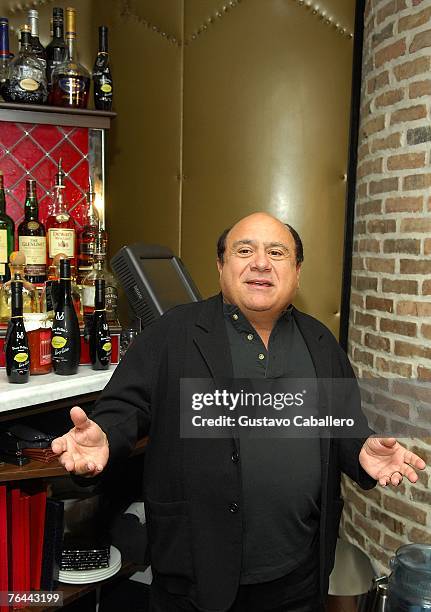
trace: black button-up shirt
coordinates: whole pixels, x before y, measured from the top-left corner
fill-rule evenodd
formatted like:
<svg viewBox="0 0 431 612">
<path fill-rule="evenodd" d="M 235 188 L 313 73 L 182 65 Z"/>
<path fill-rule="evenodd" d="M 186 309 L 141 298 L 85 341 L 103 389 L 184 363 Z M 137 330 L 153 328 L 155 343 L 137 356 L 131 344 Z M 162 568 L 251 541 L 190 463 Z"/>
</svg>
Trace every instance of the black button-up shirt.
<svg viewBox="0 0 431 612">
<path fill-rule="evenodd" d="M 240 428 L 239 461 L 242 476 L 244 529 L 243 534 L 243 558 L 241 578 L 241 584 L 265 582 L 287 575 L 304 563 L 309 563 L 318 535 L 321 478 L 320 457 L 320 443 L 318 438 L 258 438 L 250 436 Z M 305 342 L 294 320 L 291 307 L 280 317 L 271 333 L 267 350 L 260 336 L 236 306 L 225 304 L 223 308 L 231 351 L 234 377 L 246 379 L 315 378 L 315 369 Z"/>
</svg>

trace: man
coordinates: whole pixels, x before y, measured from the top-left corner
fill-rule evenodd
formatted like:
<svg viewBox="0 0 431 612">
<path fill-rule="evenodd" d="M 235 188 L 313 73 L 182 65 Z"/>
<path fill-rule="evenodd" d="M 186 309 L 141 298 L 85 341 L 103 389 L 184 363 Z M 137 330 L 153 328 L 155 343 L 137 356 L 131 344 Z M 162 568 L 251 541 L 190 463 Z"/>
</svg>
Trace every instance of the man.
<svg viewBox="0 0 431 612">
<path fill-rule="evenodd" d="M 414 468 L 425 469 L 425 462 L 392 439 L 260 439 L 256 438 L 190 439 L 180 437 L 180 379 L 185 378 L 282 378 L 353 379 L 350 363 L 329 331 L 319 322 L 290 306 L 298 288 L 303 253 L 301 240 L 294 229 L 265 213 L 255 213 L 241 220 L 219 238 L 217 263 L 222 296 L 175 308 L 143 331 L 115 372 L 90 419 L 76 406 L 70 411 L 75 427 L 51 444 L 65 470 L 90 477 L 101 473 L 109 462 L 128 456 L 138 437 L 149 434 L 144 471 L 144 486 L 153 576 L 151 610 L 159 612 L 186 610 L 245 612 L 310 612 L 322 609 L 331 570 L 343 502 L 340 498 L 340 473 L 341 469 L 364 488 L 387 484 L 398 485 L 404 475 L 413 483 L 418 479 Z"/>
</svg>

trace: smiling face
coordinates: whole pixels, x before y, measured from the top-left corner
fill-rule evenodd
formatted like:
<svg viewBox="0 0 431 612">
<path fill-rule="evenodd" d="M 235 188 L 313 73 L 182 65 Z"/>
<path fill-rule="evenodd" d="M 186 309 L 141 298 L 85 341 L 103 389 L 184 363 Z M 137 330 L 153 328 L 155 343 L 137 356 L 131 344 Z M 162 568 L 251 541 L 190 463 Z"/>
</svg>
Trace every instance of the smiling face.
<svg viewBox="0 0 431 612">
<path fill-rule="evenodd" d="M 229 232 L 226 239 L 226 248 L 223 262 L 217 261 L 221 289 L 226 302 L 237 305 L 246 316 L 251 315 L 254 319 L 259 312 L 266 318 L 272 315 L 275 320 L 292 301 L 298 288 L 300 272 L 300 265 L 296 266 L 295 242 L 288 228 L 280 221 L 265 213 L 255 213 L 239 221 Z"/>
</svg>

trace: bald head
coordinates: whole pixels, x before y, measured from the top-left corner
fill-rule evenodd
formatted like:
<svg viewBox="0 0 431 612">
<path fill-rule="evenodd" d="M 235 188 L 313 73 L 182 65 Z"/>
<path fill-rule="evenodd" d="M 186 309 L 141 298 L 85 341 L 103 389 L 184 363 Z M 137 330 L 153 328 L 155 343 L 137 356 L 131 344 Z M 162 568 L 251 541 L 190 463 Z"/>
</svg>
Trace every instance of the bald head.
<svg viewBox="0 0 431 612">
<path fill-rule="evenodd" d="M 227 238 L 231 231 L 235 229 L 240 224 L 249 220 L 255 219 L 259 222 L 265 222 L 265 220 L 272 220 L 281 225 L 289 231 L 295 243 L 295 256 L 297 265 L 301 265 L 304 260 L 303 244 L 301 238 L 295 229 L 289 223 L 284 223 L 272 215 L 265 212 L 255 212 L 239 220 L 235 225 L 230 228 L 225 229 L 219 237 L 217 243 L 217 258 L 220 263 L 223 264 Z"/>
<path fill-rule="evenodd" d="M 299 263 L 295 240 L 292 229 L 268 213 L 260 212 L 246 216 L 239 221 L 219 239 L 219 252 L 217 265 L 220 277 L 220 285 L 225 301 L 236 305 L 248 316 L 272 317 L 276 318 L 291 302 L 298 287 L 302 254 L 301 248 Z"/>
</svg>

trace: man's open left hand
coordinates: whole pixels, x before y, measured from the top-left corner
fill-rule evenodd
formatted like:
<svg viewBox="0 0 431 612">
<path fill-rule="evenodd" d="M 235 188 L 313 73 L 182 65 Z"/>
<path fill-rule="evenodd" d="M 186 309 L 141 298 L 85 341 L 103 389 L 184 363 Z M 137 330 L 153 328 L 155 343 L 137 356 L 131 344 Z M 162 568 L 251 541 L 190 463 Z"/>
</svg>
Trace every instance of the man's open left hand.
<svg viewBox="0 0 431 612">
<path fill-rule="evenodd" d="M 387 438 L 369 437 L 365 442 L 361 450 L 359 457 L 359 461 L 364 470 L 373 478 L 378 481 L 380 485 L 385 486 L 389 484 L 396 486 L 401 482 L 405 475 L 411 483 L 418 481 L 418 475 L 416 471 L 425 469 L 426 465 L 424 460 L 414 453 L 408 450 L 403 446 L 394 438 Z"/>
</svg>

